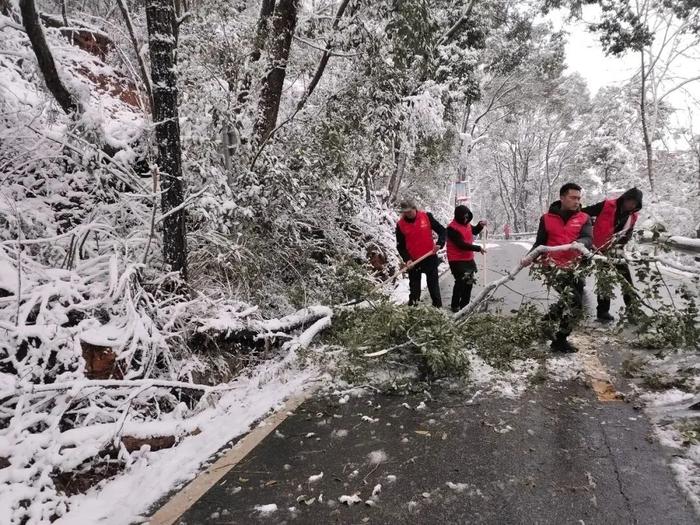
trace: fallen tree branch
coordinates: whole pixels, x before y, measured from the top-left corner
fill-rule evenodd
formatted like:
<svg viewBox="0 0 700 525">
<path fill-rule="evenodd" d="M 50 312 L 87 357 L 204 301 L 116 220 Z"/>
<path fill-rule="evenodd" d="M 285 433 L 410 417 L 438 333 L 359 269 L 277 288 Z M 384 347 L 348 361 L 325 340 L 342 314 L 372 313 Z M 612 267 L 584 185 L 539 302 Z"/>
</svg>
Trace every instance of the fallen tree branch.
<svg viewBox="0 0 700 525">
<path fill-rule="evenodd" d="M 286 343 L 283 348 L 291 348 L 296 347 L 304 349 L 310 345 L 314 337 L 320 333 L 323 330 L 331 325 L 332 318 L 332 314 L 321 318 L 316 321 L 296 338 Z"/>
<path fill-rule="evenodd" d="M 578 251 L 584 256 L 605 260 L 605 257 L 598 255 L 593 255 L 585 246 L 577 242 L 571 244 L 556 246 L 548 246 L 540 245 L 531 252 L 511 270 L 508 274 L 501 278 L 488 284 L 477 297 L 473 300 L 465 307 L 454 314 L 454 320 L 462 320 L 472 313 L 501 286 L 509 281 L 514 280 L 515 277 L 521 270 L 529 265 L 528 261 L 532 262 L 544 253 L 548 253 L 572 250 Z"/>
<path fill-rule="evenodd" d="M 260 337 L 265 337 L 271 333 L 283 331 L 291 331 L 307 323 L 316 321 L 321 318 L 332 316 L 333 312 L 331 308 L 324 306 L 312 306 L 300 310 L 290 315 L 277 319 L 250 322 L 249 328 L 260 332 Z"/>
<path fill-rule="evenodd" d="M 3 392 L 3 397 L 8 397 L 39 394 L 49 392 L 57 392 L 75 389 L 78 391 L 88 388 L 161 388 L 189 390 L 196 390 L 208 393 L 230 390 L 230 387 L 215 387 L 204 385 L 179 381 L 144 379 L 122 380 L 86 380 L 67 381 L 58 383 L 19 385 L 12 390 Z"/>
<path fill-rule="evenodd" d="M 661 256 L 655 256 L 650 259 L 664 266 L 680 271 L 696 275 L 700 275 L 700 269 L 687 266 L 673 261 Z"/>
</svg>

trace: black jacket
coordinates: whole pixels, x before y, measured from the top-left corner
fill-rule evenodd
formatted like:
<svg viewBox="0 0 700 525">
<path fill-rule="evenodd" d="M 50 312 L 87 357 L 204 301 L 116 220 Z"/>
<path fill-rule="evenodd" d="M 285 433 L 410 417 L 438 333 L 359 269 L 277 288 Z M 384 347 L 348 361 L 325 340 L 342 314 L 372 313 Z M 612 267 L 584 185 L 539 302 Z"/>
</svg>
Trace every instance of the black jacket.
<svg viewBox="0 0 700 525">
<path fill-rule="evenodd" d="M 642 208 L 642 203 L 643 195 L 642 191 L 636 188 L 631 188 L 621 195 L 617 200 L 614 222 L 614 233 L 620 232 L 624 227 L 629 217 L 632 213 L 637 212 Z M 587 214 L 592 217 L 598 217 L 603 209 L 605 200 L 582 209 Z M 631 212 L 624 211 L 623 202 L 628 199 L 635 200 L 638 205 L 636 209 Z M 633 228 L 629 228 L 621 238 L 617 240 L 615 244 L 622 245 L 626 244 L 630 239 L 632 234 Z"/>
<path fill-rule="evenodd" d="M 441 249 L 445 243 L 446 233 L 445 229 L 433 216 L 430 212 L 426 212 L 431 224 L 432 230 L 436 232 L 438 236 L 437 244 Z M 397 245 L 397 249 L 400 255 L 405 262 L 411 259 L 406 248 L 405 236 L 397 224 L 395 231 Z M 407 219 L 407 222 L 414 222 Z"/>
<path fill-rule="evenodd" d="M 477 245 L 468 243 L 465 242 L 461 234 L 456 230 L 448 226 L 447 229 L 447 238 L 455 244 L 458 248 L 477 252 L 481 252 L 481 247 Z M 473 218 L 473 215 L 470 209 L 464 205 L 456 206 L 454 217 L 457 222 L 461 224 L 469 224 Z M 475 226 L 472 226 L 472 231 L 473 235 L 477 235 L 482 231 L 483 227 L 480 223 Z"/>
<path fill-rule="evenodd" d="M 592 224 L 590 216 L 580 232 L 577 241 L 584 245 L 586 248 L 591 249 L 592 245 Z M 545 227 L 544 215 L 540 218 L 538 230 L 535 242 L 530 251 L 531 251 L 541 245 L 547 244 L 548 234 Z M 549 207 L 549 213 L 553 213 L 559 215 L 564 220 L 565 224 L 576 212 L 572 211 L 563 211 L 561 208 L 561 201 L 556 201 Z"/>
</svg>

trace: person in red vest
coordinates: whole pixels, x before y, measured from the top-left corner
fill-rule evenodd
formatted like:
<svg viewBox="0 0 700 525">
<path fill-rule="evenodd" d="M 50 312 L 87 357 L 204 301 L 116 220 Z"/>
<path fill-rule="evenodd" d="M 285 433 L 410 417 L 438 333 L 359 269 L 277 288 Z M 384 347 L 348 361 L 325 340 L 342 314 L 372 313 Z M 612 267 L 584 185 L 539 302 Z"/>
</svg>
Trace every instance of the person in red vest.
<svg viewBox="0 0 700 525">
<path fill-rule="evenodd" d="M 478 271 L 474 259 L 475 252 L 487 253 L 483 247 L 473 244 L 474 236 L 479 234 L 486 225 L 486 221 L 480 221 L 475 227 L 470 225 L 473 215 L 467 206 L 461 204 L 455 208 L 453 219 L 447 228 L 447 257 L 450 269 L 454 277 L 454 284 L 451 302 L 451 311 L 457 312 L 469 304 L 473 285 L 476 281 L 474 274 Z"/>
<path fill-rule="evenodd" d="M 584 208 L 582 211 L 595 218 L 593 229 L 593 248 L 602 253 L 612 253 L 616 248 L 624 246 L 630 239 L 642 205 L 643 194 L 641 190 L 634 187 L 624 192 L 618 199 L 608 199 Z M 609 322 L 615 319 L 609 312 L 611 297 L 597 296 L 597 320 L 601 322 Z M 628 264 L 623 262 L 615 265 L 617 270 L 630 285 L 632 285 L 632 278 Z M 631 304 L 633 296 L 623 291 L 623 300 L 626 307 Z"/>
<path fill-rule="evenodd" d="M 559 300 L 551 306 L 543 321 L 558 321 L 559 325 L 558 330 L 552 334 L 551 349 L 556 352 L 572 353 L 578 351 L 567 339 L 583 311 L 583 299 L 584 281 L 574 273 L 582 253 L 575 250 L 567 250 L 542 254 L 542 261 L 553 270 L 547 274 L 548 282 L 559 294 Z M 592 227 L 590 217 L 580 209 L 581 195 L 581 187 L 574 183 L 567 183 L 560 188 L 560 200 L 553 203 L 547 212 L 540 219 L 536 240 L 530 251 L 541 245 L 554 246 L 569 244 L 576 241 L 590 249 L 592 245 Z M 521 266 L 527 266 L 533 262 L 527 255 L 521 262 Z"/>
<path fill-rule="evenodd" d="M 503 228 L 503 229 L 505 240 L 509 240 L 511 232 L 511 229 L 509 224 L 505 224 Z"/>
<path fill-rule="evenodd" d="M 411 200 L 405 200 L 398 205 L 401 216 L 396 226 L 397 250 L 409 269 L 409 305 L 415 305 L 420 301 L 421 293 L 421 274 L 426 273 L 427 285 L 433 306 L 438 308 L 442 307 L 438 270 L 439 260 L 436 254 L 445 245 L 445 228 L 435 219 L 431 213 L 417 209 L 416 205 Z M 418 263 L 413 262 L 429 253 L 430 255 Z M 437 234 L 437 242 L 434 241 L 433 232 Z"/>
</svg>

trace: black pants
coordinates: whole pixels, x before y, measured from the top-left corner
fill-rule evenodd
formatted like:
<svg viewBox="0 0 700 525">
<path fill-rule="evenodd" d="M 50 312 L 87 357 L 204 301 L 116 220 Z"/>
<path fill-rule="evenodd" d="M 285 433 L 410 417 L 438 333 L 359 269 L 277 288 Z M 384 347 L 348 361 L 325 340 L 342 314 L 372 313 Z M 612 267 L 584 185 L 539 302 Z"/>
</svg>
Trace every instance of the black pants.
<svg viewBox="0 0 700 525">
<path fill-rule="evenodd" d="M 597 296 L 597 314 L 599 315 L 609 313 L 611 302 L 611 297 Z M 615 264 L 615 269 L 621 274 L 626 281 L 632 285 L 632 278 L 629 266 L 625 263 Z M 623 287 L 623 300 L 625 305 L 629 307 L 634 297 L 630 294 L 625 292 Z"/>
<path fill-rule="evenodd" d="M 428 292 L 429 291 L 433 306 L 440 308 L 442 305 L 439 282 L 439 275 L 438 270 L 439 260 L 437 255 L 432 255 L 422 261 L 408 272 L 409 282 L 409 305 L 415 305 L 420 301 L 421 293 L 421 278 L 422 274 L 426 274 Z"/>
<path fill-rule="evenodd" d="M 478 268 L 472 259 L 471 261 L 457 261 L 449 263 L 451 272 L 454 277 L 454 284 L 451 302 L 451 309 L 454 311 L 460 310 L 469 304 L 471 297 L 472 288 L 475 281 L 475 274 Z"/>
<path fill-rule="evenodd" d="M 545 322 L 558 321 L 558 328 L 556 332 L 549 332 L 550 338 L 554 340 L 563 340 L 567 338 L 583 314 L 583 301 L 584 283 L 583 279 L 576 277 L 573 273 L 562 271 L 553 271 L 551 275 L 547 277 L 548 284 L 558 292 L 560 296 L 557 302 L 551 305 L 549 311 L 545 316 Z"/>
</svg>

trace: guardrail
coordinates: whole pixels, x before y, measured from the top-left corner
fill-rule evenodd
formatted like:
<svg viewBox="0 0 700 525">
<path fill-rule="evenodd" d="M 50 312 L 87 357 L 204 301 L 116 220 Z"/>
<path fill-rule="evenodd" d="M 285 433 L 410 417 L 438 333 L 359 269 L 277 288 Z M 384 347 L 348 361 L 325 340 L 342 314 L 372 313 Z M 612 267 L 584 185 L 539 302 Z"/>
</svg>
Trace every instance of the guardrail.
<svg viewBox="0 0 700 525">
<path fill-rule="evenodd" d="M 519 239 L 520 238 L 531 237 L 535 237 L 537 233 L 538 232 L 519 232 L 517 233 L 513 233 L 509 234 L 509 238 Z M 505 239 L 505 235 L 500 233 L 498 234 L 493 234 L 493 238 L 502 240 Z"/>
<path fill-rule="evenodd" d="M 645 231 L 639 233 L 639 242 L 647 244 L 655 243 L 659 243 L 675 250 L 693 254 L 700 254 L 700 239 L 673 235 L 666 235 L 662 234 L 655 238 L 651 232 Z"/>
</svg>

